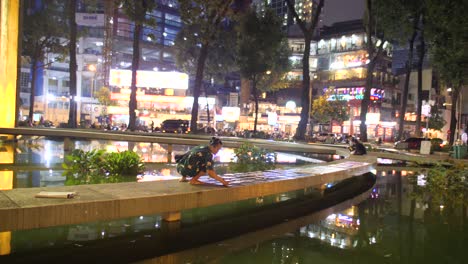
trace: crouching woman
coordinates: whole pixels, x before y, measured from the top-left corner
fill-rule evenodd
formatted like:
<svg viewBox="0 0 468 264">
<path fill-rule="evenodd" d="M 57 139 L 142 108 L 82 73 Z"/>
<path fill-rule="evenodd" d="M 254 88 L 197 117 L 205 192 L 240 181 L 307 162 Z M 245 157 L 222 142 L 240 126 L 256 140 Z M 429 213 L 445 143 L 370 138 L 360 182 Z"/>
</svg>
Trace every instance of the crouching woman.
<svg viewBox="0 0 468 264">
<path fill-rule="evenodd" d="M 177 167 L 177 171 L 182 175 L 181 181 L 187 181 L 187 178 L 191 178 L 189 181 L 190 184 L 203 184 L 205 183 L 199 180 L 200 177 L 207 174 L 210 177 L 218 181 L 227 187 L 229 183 L 221 177 L 217 175 L 213 168 L 214 164 L 213 159 L 213 155 L 216 155 L 222 147 L 222 142 L 218 137 L 213 137 L 210 141 L 208 146 L 199 146 L 195 147 L 188 152 L 181 156 L 176 156 Z"/>
</svg>

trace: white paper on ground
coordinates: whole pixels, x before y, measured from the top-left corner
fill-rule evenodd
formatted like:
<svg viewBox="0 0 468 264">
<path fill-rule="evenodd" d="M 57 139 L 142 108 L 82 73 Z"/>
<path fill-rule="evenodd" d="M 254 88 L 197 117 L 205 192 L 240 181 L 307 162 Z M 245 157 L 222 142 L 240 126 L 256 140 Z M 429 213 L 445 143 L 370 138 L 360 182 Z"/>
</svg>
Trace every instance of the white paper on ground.
<svg viewBox="0 0 468 264">
<path fill-rule="evenodd" d="M 55 192 L 41 191 L 34 196 L 37 198 L 56 198 L 69 199 L 73 198 L 78 194 L 75 192 Z"/>
</svg>

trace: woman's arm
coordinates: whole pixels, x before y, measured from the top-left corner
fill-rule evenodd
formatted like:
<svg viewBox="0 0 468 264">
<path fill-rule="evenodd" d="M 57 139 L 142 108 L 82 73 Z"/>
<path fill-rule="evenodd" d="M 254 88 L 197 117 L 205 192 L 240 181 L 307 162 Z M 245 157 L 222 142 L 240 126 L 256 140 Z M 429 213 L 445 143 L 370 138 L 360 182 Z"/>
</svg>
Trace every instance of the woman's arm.
<svg viewBox="0 0 468 264">
<path fill-rule="evenodd" d="M 207 173 L 209 176 L 210 177 L 217 180 L 223 184 L 224 186 L 228 187 L 229 183 L 221 177 L 217 175 L 215 171 L 213 170 L 207 170 Z"/>
</svg>

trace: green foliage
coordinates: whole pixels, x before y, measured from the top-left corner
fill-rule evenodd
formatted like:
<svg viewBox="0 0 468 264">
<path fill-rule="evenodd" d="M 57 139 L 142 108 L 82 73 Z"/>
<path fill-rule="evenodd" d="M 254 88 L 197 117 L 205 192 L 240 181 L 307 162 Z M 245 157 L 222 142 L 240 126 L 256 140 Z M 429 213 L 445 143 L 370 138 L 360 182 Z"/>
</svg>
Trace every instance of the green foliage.
<svg viewBox="0 0 468 264">
<path fill-rule="evenodd" d="M 56 59 L 63 59 L 67 53 L 66 38 L 68 33 L 68 29 L 66 21 L 66 15 L 63 11 L 65 7 L 63 1 L 51 0 L 44 5 L 42 10 L 31 11 L 26 4 L 24 11 L 25 11 L 22 29 L 22 48 L 23 54 L 27 55 L 41 63 L 44 58 L 45 54 L 52 53 L 59 55 Z M 62 25 L 60 26 L 50 26 L 52 25 Z"/>
<path fill-rule="evenodd" d="M 94 96 L 99 102 L 101 104 L 105 106 L 108 106 L 113 104 L 113 100 L 111 100 L 111 92 L 109 88 L 104 86 L 99 89 L 100 90 L 95 91 Z"/>
<path fill-rule="evenodd" d="M 133 181 L 134 179 L 126 176 L 135 176 L 144 171 L 144 165 L 140 157 L 135 153 L 131 151 L 127 151 L 114 153 L 106 153 L 102 150 L 93 150 L 86 152 L 76 148 L 70 155 L 66 156 L 66 162 L 62 164 L 62 165 L 65 170 L 64 174 L 67 178 L 66 183 L 68 185 L 86 184 L 109 183 L 127 181 Z"/>
<path fill-rule="evenodd" d="M 276 64 L 279 63 L 284 63 L 284 54 L 279 53 L 283 51 L 282 46 L 285 37 L 281 30 L 281 19 L 270 9 L 266 9 L 264 15 L 251 8 L 245 14 L 241 19 L 239 29 L 238 60 L 240 71 L 242 76 L 251 80 L 256 81 L 260 80 L 263 76 L 267 75 L 267 71 L 271 71 L 276 67 L 280 69 Z"/>
<path fill-rule="evenodd" d="M 428 0 L 428 9 L 427 30 L 429 33 L 431 61 L 436 68 L 442 79 L 448 85 L 453 86 L 454 93 L 459 91 L 462 85 L 467 82 L 468 70 L 468 52 L 466 48 L 468 40 L 468 35 L 466 30 L 468 27 L 468 20 L 465 18 L 468 11 L 468 2 L 461 0 Z"/>
<path fill-rule="evenodd" d="M 216 36 L 212 41 L 210 51 L 207 56 L 203 79 L 208 80 L 212 77 L 216 82 L 224 81 L 225 74 L 236 70 L 236 53 L 235 55 L 236 34 L 234 30 L 220 28 Z M 198 44 L 202 42 L 201 35 L 193 33 L 197 33 L 200 26 L 196 25 L 185 25 L 178 34 L 175 40 L 175 54 L 177 66 L 192 76 L 195 76 L 197 68 L 197 61 L 200 53 L 201 45 Z"/>
<path fill-rule="evenodd" d="M 152 17 L 147 14 L 156 8 L 156 0 L 140 0 L 136 1 L 132 0 L 118 0 L 117 2 L 121 5 L 123 9 L 125 14 L 134 22 L 141 25 L 145 24 L 152 27 L 156 27 L 156 20 Z"/>
<path fill-rule="evenodd" d="M 311 114 L 312 118 L 320 123 L 330 122 L 330 121 L 334 120 L 341 123 L 342 122 L 349 119 L 349 115 L 346 101 L 338 100 L 330 101 L 326 99 L 330 96 L 327 94 L 319 97 L 313 101 L 312 105 Z"/>
<path fill-rule="evenodd" d="M 250 143 L 244 143 L 239 147 L 234 150 L 235 157 L 235 161 L 230 163 L 229 168 L 233 171 L 237 172 L 260 171 L 274 169 L 276 165 L 276 153 L 274 153 L 264 149 L 256 147 Z"/>
<path fill-rule="evenodd" d="M 287 86 L 285 75 L 290 68 L 289 53 L 286 38 L 281 29 L 282 24 L 280 18 L 271 9 L 267 8 L 265 12 L 258 12 L 251 7 L 241 18 L 239 27 L 238 50 L 238 62 L 241 76 L 251 81 L 252 85 L 252 92 L 255 103 L 255 111 L 254 132 L 256 132 L 258 111 L 258 97 L 260 92 L 272 91 Z"/>
<path fill-rule="evenodd" d="M 93 150 L 86 152 L 80 149 L 76 149 L 72 151 L 71 155 L 66 156 L 66 161 L 68 162 L 62 164 L 63 168 L 68 171 L 74 174 L 99 174 L 103 172 L 100 166 L 99 166 L 102 162 L 104 151 L 102 150 Z"/>
<path fill-rule="evenodd" d="M 447 122 L 444 118 L 441 112 L 438 108 L 437 106 L 433 106 L 432 108 L 431 106 L 431 115 L 429 118 L 429 128 L 441 131 Z"/>
<path fill-rule="evenodd" d="M 142 163 L 141 159 L 138 154 L 132 151 L 126 151 L 122 152 L 118 152 L 110 153 L 105 156 L 105 161 L 102 165 L 103 169 L 107 171 L 109 174 L 114 175 L 120 174 L 123 175 L 136 175 L 142 172 L 144 168 L 144 164 Z"/>
<path fill-rule="evenodd" d="M 426 203 L 430 203 L 437 207 L 441 206 L 458 206 L 462 205 L 467 206 L 468 202 L 467 196 L 468 194 L 468 164 L 457 163 L 449 167 L 438 165 L 432 168 L 422 172 L 426 182 L 424 186 L 416 186 L 412 197 L 417 200 Z M 411 180 L 415 181 L 417 180 L 414 176 Z"/>
<path fill-rule="evenodd" d="M 424 7 L 423 0 L 402 1 L 400 0 L 393 1 L 383 0 L 374 0 L 372 7 L 373 17 L 378 28 L 377 29 L 386 39 L 395 41 L 402 45 L 406 45 L 413 32 L 413 20 L 418 19 L 421 12 Z"/>
</svg>

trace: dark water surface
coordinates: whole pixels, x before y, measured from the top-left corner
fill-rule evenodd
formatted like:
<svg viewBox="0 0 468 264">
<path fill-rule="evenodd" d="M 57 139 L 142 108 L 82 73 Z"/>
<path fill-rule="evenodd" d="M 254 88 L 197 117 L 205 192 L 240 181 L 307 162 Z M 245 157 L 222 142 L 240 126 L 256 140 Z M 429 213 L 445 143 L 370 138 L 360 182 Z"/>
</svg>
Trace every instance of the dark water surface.
<svg viewBox="0 0 468 264">
<path fill-rule="evenodd" d="M 410 180 L 420 173 L 389 168 L 377 171 L 375 175 L 368 174 L 333 186 L 323 191 L 311 188 L 289 193 L 257 198 L 230 204 L 184 211 L 180 222 L 170 223 L 163 221 L 159 215 L 144 216 L 113 221 L 21 231 L 0 232 L 0 263 L 200 263 L 396 263 L 467 263 L 468 252 L 467 205 L 434 204 L 416 199 L 414 195 L 415 181 Z M 45 160 L 45 155 L 40 155 L 41 163 Z M 43 184 L 45 178 L 40 178 L 39 185 Z"/>
</svg>

